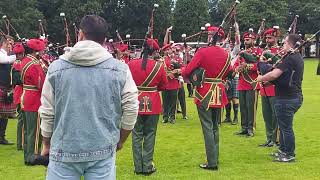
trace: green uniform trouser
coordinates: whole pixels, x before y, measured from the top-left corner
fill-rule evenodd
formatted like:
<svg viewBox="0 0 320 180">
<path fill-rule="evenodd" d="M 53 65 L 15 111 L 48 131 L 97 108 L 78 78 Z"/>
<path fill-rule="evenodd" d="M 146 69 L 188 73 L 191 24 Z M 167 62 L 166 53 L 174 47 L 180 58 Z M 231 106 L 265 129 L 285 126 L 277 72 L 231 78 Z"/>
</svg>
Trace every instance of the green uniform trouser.
<svg viewBox="0 0 320 180">
<path fill-rule="evenodd" d="M 149 172 L 152 170 L 153 166 L 153 158 L 156 134 L 158 121 L 159 119 L 159 115 L 138 115 L 137 121 L 134 128 L 132 132 L 132 147 L 134 164 L 135 168 L 135 172 Z"/>
<path fill-rule="evenodd" d="M 172 90 L 166 90 L 162 92 L 163 106 L 163 120 L 167 121 L 168 119 L 171 120 L 175 120 L 175 116 L 176 112 L 177 104 L 178 90 L 176 89 Z"/>
<path fill-rule="evenodd" d="M 277 120 L 275 115 L 274 106 L 274 101 L 275 97 L 271 97 L 263 96 L 261 98 L 262 107 L 262 111 L 265 124 L 266 131 L 266 135 L 267 141 L 269 141 L 276 142 L 277 132 Z"/>
<path fill-rule="evenodd" d="M 241 123 L 242 131 L 247 131 L 249 130 L 253 132 L 253 130 L 255 126 L 256 115 L 257 107 L 258 95 L 258 91 L 256 90 L 240 90 L 239 93 L 240 112 L 241 114 Z"/>
<path fill-rule="evenodd" d="M 34 160 L 36 155 L 39 155 L 41 151 L 41 148 L 42 138 L 40 134 L 40 118 L 38 118 L 38 113 L 36 112 L 31 112 L 25 111 L 25 117 L 24 128 L 25 134 L 24 153 L 24 161 L 27 162 L 32 163 Z"/>
<path fill-rule="evenodd" d="M 17 125 L 17 148 L 18 150 L 23 148 L 24 134 L 23 124 L 24 118 L 24 112 L 21 108 L 20 104 L 18 104 L 17 107 L 18 118 Z"/>
<path fill-rule="evenodd" d="M 178 91 L 178 99 L 180 104 L 183 117 L 187 116 L 186 115 L 186 105 L 185 92 L 183 84 L 182 86 Z"/>
<path fill-rule="evenodd" d="M 199 106 L 197 106 L 198 113 L 200 120 L 204 137 L 206 153 L 208 164 L 209 167 L 213 167 L 218 166 L 219 150 L 219 127 L 218 122 L 220 121 L 221 117 L 221 108 L 210 108 L 210 109 L 206 111 L 203 107 Z"/>
</svg>

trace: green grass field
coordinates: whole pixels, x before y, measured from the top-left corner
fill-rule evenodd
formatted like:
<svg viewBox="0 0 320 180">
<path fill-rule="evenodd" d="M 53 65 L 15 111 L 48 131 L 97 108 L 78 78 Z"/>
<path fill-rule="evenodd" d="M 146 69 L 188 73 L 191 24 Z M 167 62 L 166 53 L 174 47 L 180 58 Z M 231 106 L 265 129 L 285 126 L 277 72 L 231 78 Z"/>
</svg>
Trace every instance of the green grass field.
<svg viewBox="0 0 320 180">
<path fill-rule="evenodd" d="M 257 123 L 257 128 L 254 138 L 249 138 L 236 136 L 232 134 L 239 130 L 240 126 L 224 125 L 220 128 L 220 161 L 219 172 L 208 171 L 198 168 L 198 164 L 204 162 L 205 158 L 204 143 L 200 124 L 195 106 L 191 98 L 187 98 L 187 103 L 189 121 L 183 120 L 181 114 L 178 114 L 176 125 L 159 123 L 156 142 L 154 162 L 157 168 L 157 173 L 147 177 L 134 175 L 131 146 L 131 137 L 126 143 L 124 149 L 117 154 L 117 179 L 190 179 L 194 180 L 199 179 L 288 179 L 320 179 L 320 149 L 320 112 L 319 108 L 320 104 L 320 76 L 315 75 L 318 61 L 308 59 L 305 63 L 305 71 L 303 85 L 304 102 L 302 107 L 295 116 L 294 127 L 296 138 L 296 149 L 297 159 L 295 163 L 285 164 L 272 162 L 272 158 L 268 155 L 276 149 L 274 148 L 261 148 L 256 145 L 265 141 L 265 135 L 264 124 L 261 112 L 261 105 L 258 106 Z M 16 146 L 0 146 L 0 180 L 12 180 L 10 179 L 27 180 L 45 179 L 46 169 L 43 167 L 30 167 L 24 166 L 23 159 L 23 153 L 16 151 Z M 16 135 L 16 120 L 10 120 L 7 132 L 7 138 L 12 141 L 15 141 Z"/>
</svg>

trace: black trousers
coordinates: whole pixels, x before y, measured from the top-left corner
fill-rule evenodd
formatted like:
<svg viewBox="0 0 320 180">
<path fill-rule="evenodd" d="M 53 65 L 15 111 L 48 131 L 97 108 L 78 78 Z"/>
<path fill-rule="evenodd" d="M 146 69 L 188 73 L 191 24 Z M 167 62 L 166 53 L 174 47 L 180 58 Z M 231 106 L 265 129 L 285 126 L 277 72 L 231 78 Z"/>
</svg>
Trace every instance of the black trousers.
<svg viewBox="0 0 320 180">
<path fill-rule="evenodd" d="M 173 90 L 167 90 L 162 92 L 163 108 L 163 120 L 169 120 L 167 119 L 174 120 L 175 120 L 176 116 L 175 118 L 177 103 L 178 90 L 176 89 Z"/>
<path fill-rule="evenodd" d="M 8 120 L 8 119 L 1 118 L 0 121 L 0 139 L 4 139 L 5 137 L 6 131 Z"/>
<path fill-rule="evenodd" d="M 186 115 L 186 105 L 185 92 L 183 84 L 182 86 L 178 91 L 178 98 L 181 108 L 183 117 L 187 116 Z"/>
<path fill-rule="evenodd" d="M 187 83 L 188 96 L 190 97 L 193 96 L 193 85 L 191 83 Z"/>
</svg>

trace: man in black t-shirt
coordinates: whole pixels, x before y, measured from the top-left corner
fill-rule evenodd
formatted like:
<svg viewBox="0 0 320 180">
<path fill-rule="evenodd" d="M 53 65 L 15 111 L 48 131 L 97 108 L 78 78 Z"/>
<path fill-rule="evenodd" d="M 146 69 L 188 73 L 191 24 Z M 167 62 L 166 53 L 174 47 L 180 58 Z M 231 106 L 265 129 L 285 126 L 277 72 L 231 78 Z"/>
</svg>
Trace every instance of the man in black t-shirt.
<svg viewBox="0 0 320 180">
<path fill-rule="evenodd" d="M 280 130 L 280 146 L 278 152 L 272 154 L 275 159 L 273 160 L 280 162 L 290 162 L 295 160 L 295 138 L 293 130 L 293 117 L 300 107 L 301 107 L 303 99 L 302 90 L 301 86 L 303 78 L 304 64 L 302 56 L 299 52 L 291 52 L 295 46 L 301 39 L 299 35 L 293 34 L 289 34 L 285 39 L 284 45 L 283 49 L 289 53 L 283 58 L 283 60 L 279 63 L 278 63 L 272 71 L 262 76 L 258 76 L 257 81 L 264 82 L 269 81 L 273 81 L 276 87 L 276 96 L 274 105 L 275 113 L 278 123 Z"/>
</svg>

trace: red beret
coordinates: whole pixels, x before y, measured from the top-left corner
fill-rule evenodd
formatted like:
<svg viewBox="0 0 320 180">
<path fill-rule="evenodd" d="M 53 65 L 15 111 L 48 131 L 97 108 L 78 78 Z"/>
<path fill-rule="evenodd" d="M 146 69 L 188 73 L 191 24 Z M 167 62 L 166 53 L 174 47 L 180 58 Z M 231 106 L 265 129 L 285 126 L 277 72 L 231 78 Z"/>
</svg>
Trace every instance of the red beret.
<svg viewBox="0 0 320 180">
<path fill-rule="evenodd" d="M 25 50 L 22 44 L 20 43 L 18 43 L 14 45 L 13 50 L 14 54 L 20 54 L 25 52 Z"/>
<path fill-rule="evenodd" d="M 280 32 L 279 28 L 276 28 L 275 27 L 267 29 L 264 33 L 264 36 L 270 35 L 276 37 L 280 37 Z"/>
<path fill-rule="evenodd" d="M 252 39 L 256 39 L 256 34 L 252 32 L 251 33 L 247 32 L 245 32 L 243 36 L 243 39 L 249 38 Z"/>
<path fill-rule="evenodd" d="M 162 51 L 165 51 L 171 48 L 172 44 L 166 44 L 166 45 L 162 47 Z"/>
<path fill-rule="evenodd" d="M 29 39 L 31 40 L 27 41 L 27 46 L 35 51 L 41 51 L 45 49 L 45 45 L 44 41 L 37 39 Z"/>
<path fill-rule="evenodd" d="M 128 45 L 126 44 L 120 44 L 118 48 L 118 49 L 120 52 L 124 52 L 128 50 Z"/>
<path fill-rule="evenodd" d="M 146 43 L 148 43 L 146 44 L 154 50 L 159 50 L 160 49 L 159 44 L 157 39 L 154 39 L 148 38 Z"/>
<path fill-rule="evenodd" d="M 208 32 L 213 32 L 213 34 L 218 31 L 219 27 L 211 26 L 209 28 L 208 26 L 208 30 L 207 28 Z M 217 35 L 219 35 L 219 36 L 224 38 L 225 36 L 225 34 L 222 28 L 221 27 Z"/>
</svg>

